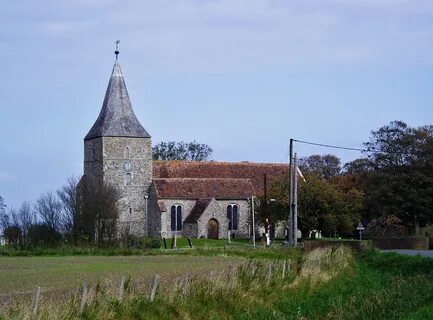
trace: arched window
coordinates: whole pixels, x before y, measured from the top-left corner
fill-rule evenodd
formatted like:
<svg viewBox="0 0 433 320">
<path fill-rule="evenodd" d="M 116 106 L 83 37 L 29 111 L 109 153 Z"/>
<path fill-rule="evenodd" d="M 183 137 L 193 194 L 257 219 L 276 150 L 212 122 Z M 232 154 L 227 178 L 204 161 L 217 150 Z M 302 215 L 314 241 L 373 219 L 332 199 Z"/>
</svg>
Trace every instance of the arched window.
<svg viewBox="0 0 433 320">
<path fill-rule="evenodd" d="M 129 215 L 132 215 L 132 208 L 130 206 L 129 208 L 128 212 L 129 210 Z"/>
<path fill-rule="evenodd" d="M 132 177 L 131 173 L 126 173 L 125 178 L 125 185 L 131 185 Z"/>
<path fill-rule="evenodd" d="M 182 206 L 180 205 L 173 205 L 171 208 L 171 231 L 178 231 L 182 230 Z"/>
<path fill-rule="evenodd" d="M 239 209 L 238 205 L 234 204 L 231 204 L 227 206 L 227 217 L 229 221 L 229 230 L 233 231 L 234 230 L 238 230 L 239 210 Z"/>
<path fill-rule="evenodd" d="M 124 152 L 124 157 L 125 159 L 129 159 L 130 157 L 130 150 L 129 146 L 126 146 Z"/>
</svg>

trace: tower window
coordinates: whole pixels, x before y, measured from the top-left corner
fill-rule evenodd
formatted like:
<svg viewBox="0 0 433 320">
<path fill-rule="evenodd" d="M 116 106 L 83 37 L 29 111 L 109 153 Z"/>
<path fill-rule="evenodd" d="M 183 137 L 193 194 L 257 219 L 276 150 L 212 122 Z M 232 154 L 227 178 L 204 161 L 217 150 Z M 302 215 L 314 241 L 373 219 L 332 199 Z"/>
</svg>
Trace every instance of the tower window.
<svg viewBox="0 0 433 320">
<path fill-rule="evenodd" d="M 128 210 L 130 216 L 131 214 L 132 216 L 132 209 L 130 206 Z"/>
<path fill-rule="evenodd" d="M 227 206 L 227 217 L 229 221 L 229 230 L 233 231 L 234 230 L 238 230 L 239 209 L 238 205 L 234 204 L 231 204 Z"/>
<path fill-rule="evenodd" d="M 132 180 L 132 176 L 131 173 L 126 173 L 125 176 L 125 185 L 131 185 Z"/>
<path fill-rule="evenodd" d="M 182 230 L 182 206 L 180 205 L 173 205 L 171 208 L 171 231 L 178 231 Z"/>
<path fill-rule="evenodd" d="M 124 157 L 125 159 L 129 159 L 130 157 L 130 150 L 129 146 L 126 146 L 124 152 Z"/>
</svg>

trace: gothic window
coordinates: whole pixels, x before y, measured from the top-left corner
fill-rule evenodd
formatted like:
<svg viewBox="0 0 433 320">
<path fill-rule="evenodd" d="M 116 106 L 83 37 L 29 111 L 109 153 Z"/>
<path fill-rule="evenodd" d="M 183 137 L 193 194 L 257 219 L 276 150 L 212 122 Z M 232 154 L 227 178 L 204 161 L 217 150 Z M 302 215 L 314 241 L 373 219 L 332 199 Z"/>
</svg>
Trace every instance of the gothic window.
<svg viewBox="0 0 433 320">
<path fill-rule="evenodd" d="M 182 230 L 182 206 L 180 205 L 173 205 L 171 208 L 171 231 L 178 231 Z"/>
<path fill-rule="evenodd" d="M 126 173 L 125 178 L 125 185 L 131 185 L 132 177 L 131 173 Z"/>
<path fill-rule="evenodd" d="M 234 204 L 231 204 L 227 206 L 227 217 L 229 221 L 229 230 L 233 231 L 234 230 L 238 230 L 239 209 L 238 205 Z"/>
<path fill-rule="evenodd" d="M 124 152 L 124 157 L 125 159 L 129 159 L 130 157 L 130 150 L 129 146 L 126 146 Z"/>
</svg>

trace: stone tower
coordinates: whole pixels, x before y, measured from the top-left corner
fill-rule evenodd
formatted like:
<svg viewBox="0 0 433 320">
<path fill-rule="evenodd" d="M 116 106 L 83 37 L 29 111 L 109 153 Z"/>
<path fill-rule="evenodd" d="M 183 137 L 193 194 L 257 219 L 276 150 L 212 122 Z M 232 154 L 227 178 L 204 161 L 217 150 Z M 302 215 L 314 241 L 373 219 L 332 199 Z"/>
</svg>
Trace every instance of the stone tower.
<svg viewBox="0 0 433 320">
<path fill-rule="evenodd" d="M 129 230 L 131 234 L 148 236 L 148 201 L 149 191 L 152 180 L 152 156 L 151 137 L 135 116 L 128 94 L 120 66 L 117 60 L 117 51 L 116 59 L 99 116 L 84 139 L 84 173 L 85 177 L 94 181 L 99 184 L 106 183 L 113 185 L 120 191 L 122 197 L 119 203 L 120 211 L 118 225 L 119 231 Z"/>
</svg>

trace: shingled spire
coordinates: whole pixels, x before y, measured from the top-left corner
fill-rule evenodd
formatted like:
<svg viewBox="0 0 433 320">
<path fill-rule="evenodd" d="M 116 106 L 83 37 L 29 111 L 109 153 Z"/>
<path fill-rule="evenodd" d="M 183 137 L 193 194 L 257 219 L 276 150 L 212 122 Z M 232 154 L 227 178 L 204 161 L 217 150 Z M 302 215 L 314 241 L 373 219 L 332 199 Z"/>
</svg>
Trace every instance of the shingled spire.
<svg viewBox="0 0 433 320">
<path fill-rule="evenodd" d="M 85 140 L 89 140 L 94 138 L 106 136 L 113 137 L 129 137 L 150 138 L 149 134 L 142 126 L 135 115 L 133 110 L 119 63 L 116 59 L 113 69 L 106 92 L 104 100 L 99 116 L 90 130 L 84 139 Z"/>
</svg>

